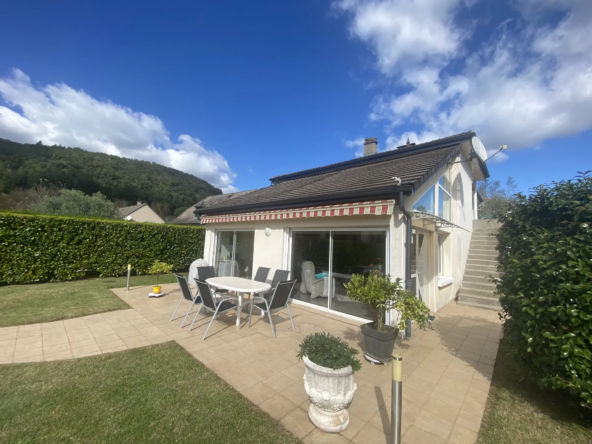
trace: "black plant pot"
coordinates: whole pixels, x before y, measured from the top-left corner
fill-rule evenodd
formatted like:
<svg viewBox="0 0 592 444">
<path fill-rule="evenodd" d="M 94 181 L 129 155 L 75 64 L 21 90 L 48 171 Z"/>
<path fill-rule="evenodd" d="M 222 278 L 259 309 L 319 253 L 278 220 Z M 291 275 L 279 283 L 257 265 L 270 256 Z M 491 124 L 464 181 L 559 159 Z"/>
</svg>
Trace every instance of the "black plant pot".
<svg viewBox="0 0 592 444">
<path fill-rule="evenodd" d="M 365 354 L 372 359 L 382 362 L 386 362 L 390 361 L 394 347 L 395 341 L 400 329 L 390 326 L 382 326 L 389 331 L 387 332 L 382 332 L 378 330 L 375 322 L 361 325 L 361 329 L 364 336 L 365 350 Z"/>
</svg>

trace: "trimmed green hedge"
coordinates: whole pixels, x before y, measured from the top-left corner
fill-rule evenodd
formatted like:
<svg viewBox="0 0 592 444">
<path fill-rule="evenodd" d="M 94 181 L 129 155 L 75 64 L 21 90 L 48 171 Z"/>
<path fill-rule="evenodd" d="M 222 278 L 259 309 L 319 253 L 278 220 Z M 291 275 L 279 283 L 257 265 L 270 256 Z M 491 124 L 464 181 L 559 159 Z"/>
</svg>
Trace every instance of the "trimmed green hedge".
<svg viewBox="0 0 592 444">
<path fill-rule="evenodd" d="M 508 214 L 500 219 L 503 224 L 498 235 L 499 267 L 504 273 L 496 282 L 503 311 L 504 337 L 512 344 L 516 359 L 524 364 L 525 376 L 546 388 L 568 390 L 585 405 L 592 406 L 592 177 L 585 174 L 574 180 L 559 182 L 526 196 L 518 194 L 515 202 L 510 205 Z"/>
<path fill-rule="evenodd" d="M 31 214 L 0 213 L 0 284 L 17 284 L 52 281 L 65 281 L 83 278 L 89 273 L 98 273 L 102 276 L 118 276 L 126 274 L 128 262 L 136 273 L 145 274 L 156 259 L 171 264 L 176 271 L 186 270 L 192 261 L 203 256 L 205 231 L 202 227 L 180 226 L 131 222 L 109 219 L 62 217 Z"/>
</svg>

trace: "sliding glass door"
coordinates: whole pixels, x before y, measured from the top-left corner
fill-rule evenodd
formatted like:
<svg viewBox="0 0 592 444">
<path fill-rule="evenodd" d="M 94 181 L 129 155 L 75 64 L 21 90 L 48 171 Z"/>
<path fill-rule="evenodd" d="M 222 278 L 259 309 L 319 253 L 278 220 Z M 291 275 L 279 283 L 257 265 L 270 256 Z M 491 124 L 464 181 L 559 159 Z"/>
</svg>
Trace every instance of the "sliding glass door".
<svg viewBox="0 0 592 444">
<path fill-rule="evenodd" d="M 344 286 L 355 274 L 367 275 L 371 273 L 387 274 L 387 230 L 336 230 L 334 231 L 292 231 L 292 245 L 291 268 L 292 276 L 298 281 L 294 298 L 309 303 L 367 319 L 374 319 L 375 314 L 370 307 L 350 299 Z"/>
<path fill-rule="evenodd" d="M 219 231 L 217 237 L 217 241 L 215 265 L 217 276 L 236 276 L 251 279 L 252 277 L 254 242 L 254 231 Z"/>
</svg>

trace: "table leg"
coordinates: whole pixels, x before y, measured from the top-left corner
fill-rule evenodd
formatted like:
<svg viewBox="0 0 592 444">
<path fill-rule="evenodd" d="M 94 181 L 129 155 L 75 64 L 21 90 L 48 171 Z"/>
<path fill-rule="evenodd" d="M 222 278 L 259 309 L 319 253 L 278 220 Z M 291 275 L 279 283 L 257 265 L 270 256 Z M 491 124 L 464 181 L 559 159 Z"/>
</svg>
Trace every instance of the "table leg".
<svg viewBox="0 0 592 444">
<path fill-rule="evenodd" d="M 238 302 L 237 315 L 237 319 L 236 324 L 239 330 L 241 327 L 241 323 L 242 303 L 242 294 L 240 293 L 238 293 Z"/>
</svg>

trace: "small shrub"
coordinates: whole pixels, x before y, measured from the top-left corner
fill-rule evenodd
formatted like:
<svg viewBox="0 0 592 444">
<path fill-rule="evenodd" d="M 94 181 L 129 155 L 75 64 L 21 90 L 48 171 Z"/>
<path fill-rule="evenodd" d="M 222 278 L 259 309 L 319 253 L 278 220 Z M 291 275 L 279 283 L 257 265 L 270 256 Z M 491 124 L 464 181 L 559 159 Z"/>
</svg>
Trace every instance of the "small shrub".
<svg viewBox="0 0 592 444">
<path fill-rule="evenodd" d="M 156 286 L 158 286 L 159 278 L 160 274 L 168 274 L 172 272 L 173 266 L 165 263 L 158 260 L 155 260 L 153 264 L 148 271 L 148 274 L 155 275 L 156 275 L 157 279 L 156 280 Z"/>
<path fill-rule="evenodd" d="M 499 268 L 505 274 L 495 280 L 503 310 L 504 336 L 511 344 L 516 357 L 523 365 L 525 376 L 546 388 L 567 390 L 584 404 L 592 405 L 592 178 L 584 174 L 575 180 L 563 181 L 534 192 L 528 197 L 518 194 L 507 215 L 501 218 L 502 225 L 498 234 Z"/>
<path fill-rule="evenodd" d="M 350 346 L 342 339 L 327 333 L 317 333 L 306 336 L 300 345 L 300 351 L 296 356 L 301 360 L 305 355 L 311 361 L 318 365 L 336 370 L 350 366 L 352 367 L 353 371 L 357 371 L 361 369 L 361 363 L 356 357 L 358 350 Z"/>
</svg>

